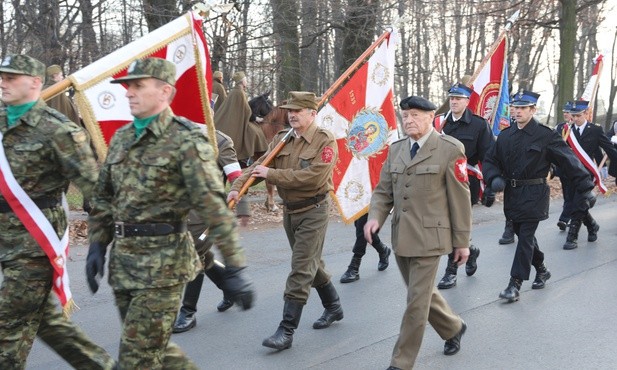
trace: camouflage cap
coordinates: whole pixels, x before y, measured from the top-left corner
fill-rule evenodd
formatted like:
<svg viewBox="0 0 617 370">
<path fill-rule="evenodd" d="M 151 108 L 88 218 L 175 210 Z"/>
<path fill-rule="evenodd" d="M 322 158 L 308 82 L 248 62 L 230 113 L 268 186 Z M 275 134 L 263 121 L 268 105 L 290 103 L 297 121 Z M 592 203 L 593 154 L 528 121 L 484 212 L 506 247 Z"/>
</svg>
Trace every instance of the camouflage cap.
<svg viewBox="0 0 617 370">
<path fill-rule="evenodd" d="M 131 80 L 146 78 L 155 78 L 174 86 L 176 82 L 176 68 L 174 64 L 166 59 L 152 57 L 135 61 L 128 67 L 127 75 L 113 80 L 110 83 L 120 83 Z"/>
<path fill-rule="evenodd" d="M 243 80 L 246 76 L 244 72 L 240 71 L 233 74 L 232 80 L 236 83 L 238 83 Z"/>
<path fill-rule="evenodd" d="M 21 54 L 17 55 L 9 55 L 5 57 L 0 65 L 0 72 L 32 76 L 35 77 L 39 77 L 43 80 L 45 80 L 46 69 L 44 64 L 38 60 L 26 55 Z"/>
<path fill-rule="evenodd" d="M 53 75 L 58 73 L 62 73 L 62 68 L 58 65 L 55 64 L 48 67 L 47 68 L 46 72 L 49 77 L 53 76 Z"/>
<path fill-rule="evenodd" d="M 317 108 L 317 102 L 316 95 L 311 92 L 297 91 L 293 91 L 288 94 L 287 103 L 279 107 L 281 108 L 297 110 L 306 108 L 314 110 L 318 109 Z"/>
</svg>

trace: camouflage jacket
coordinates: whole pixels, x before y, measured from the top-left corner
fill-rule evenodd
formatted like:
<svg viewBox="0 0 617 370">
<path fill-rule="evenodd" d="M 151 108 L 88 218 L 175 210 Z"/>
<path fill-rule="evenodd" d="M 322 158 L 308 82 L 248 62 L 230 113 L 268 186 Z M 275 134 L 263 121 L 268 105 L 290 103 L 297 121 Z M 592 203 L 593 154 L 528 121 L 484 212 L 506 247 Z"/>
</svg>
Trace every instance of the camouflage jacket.
<svg viewBox="0 0 617 370">
<path fill-rule="evenodd" d="M 141 289 L 156 286 L 168 286 L 192 280 L 201 267 L 189 232 L 152 237 L 114 237 L 114 222 L 122 221 L 126 223 L 173 223 L 186 220 L 189 210 L 194 208 L 209 227 L 209 234 L 221 251 L 227 265 L 240 267 L 245 265 L 244 251 L 239 247 L 235 218 L 226 205 L 223 185 L 215 161 L 213 148 L 197 126 L 184 118 L 174 116 L 168 107 L 149 125 L 137 140 L 133 125 L 129 124 L 119 129 L 111 140 L 108 155 L 102 168 L 93 198 L 93 209 L 89 218 L 89 242 L 99 242 L 105 245 L 114 241 L 110 256 L 110 284 L 116 289 Z"/>
<path fill-rule="evenodd" d="M 85 197 L 89 197 L 96 182 L 98 171 L 97 164 L 89 144 L 85 131 L 69 120 L 62 114 L 48 107 L 44 101 L 40 100 L 13 125 L 8 128 L 6 107 L 2 106 L 0 110 L 0 130 L 3 134 L 3 143 L 6 156 L 16 180 L 31 199 L 46 197 L 61 200 L 61 195 L 68 187 L 69 181 L 73 181 L 80 189 Z M 38 257 L 45 256 L 44 252 L 29 234 L 19 219 L 12 212 L 0 213 L 0 261 L 10 260 L 20 257 Z M 66 215 L 61 206 L 42 210 L 61 238 L 66 228 Z M 0 194 L 0 202 L 6 202 Z"/>
</svg>

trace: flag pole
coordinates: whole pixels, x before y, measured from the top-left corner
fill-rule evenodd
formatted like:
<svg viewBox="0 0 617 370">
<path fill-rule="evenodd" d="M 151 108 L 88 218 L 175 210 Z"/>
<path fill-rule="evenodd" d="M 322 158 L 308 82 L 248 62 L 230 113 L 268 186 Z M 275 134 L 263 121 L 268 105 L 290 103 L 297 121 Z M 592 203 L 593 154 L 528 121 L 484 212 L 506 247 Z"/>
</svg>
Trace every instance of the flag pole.
<svg viewBox="0 0 617 370">
<path fill-rule="evenodd" d="M 391 31 L 386 31 L 359 57 L 356 60 L 353 64 L 349 66 L 345 72 L 338 78 L 322 96 L 318 104 L 318 108 L 319 107 L 324 104 L 335 91 L 351 76 L 358 68 L 370 55 L 391 33 Z"/>
<path fill-rule="evenodd" d="M 46 101 L 63 92 L 68 89 L 72 86 L 72 82 L 67 78 L 64 79 L 45 89 L 41 92 L 41 98 Z"/>
</svg>

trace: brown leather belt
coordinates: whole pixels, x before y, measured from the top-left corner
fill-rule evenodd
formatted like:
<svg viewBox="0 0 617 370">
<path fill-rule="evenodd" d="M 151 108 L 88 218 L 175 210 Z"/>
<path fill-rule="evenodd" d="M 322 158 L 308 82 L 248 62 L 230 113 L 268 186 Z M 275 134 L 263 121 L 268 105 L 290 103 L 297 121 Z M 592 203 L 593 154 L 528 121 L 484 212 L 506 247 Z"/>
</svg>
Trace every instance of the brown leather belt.
<svg viewBox="0 0 617 370">
<path fill-rule="evenodd" d="M 284 202 L 284 204 L 287 210 L 292 211 L 293 211 L 314 205 L 315 205 L 319 203 L 325 199 L 326 195 L 327 194 L 322 194 L 304 200 L 293 202 Z"/>
<path fill-rule="evenodd" d="M 57 206 L 61 203 L 58 199 L 50 197 L 42 197 L 40 198 L 32 199 L 39 209 L 43 209 L 52 208 Z M 4 213 L 13 212 L 13 211 L 9 204 L 5 202 L 0 202 L 0 213 Z"/>
<path fill-rule="evenodd" d="M 152 236 L 162 236 L 177 233 L 181 233 L 187 231 L 187 226 L 186 222 L 179 222 L 174 224 L 168 223 L 159 223 L 137 224 L 127 223 L 119 221 L 120 222 L 115 222 L 115 236 L 118 237 Z"/>
<path fill-rule="evenodd" d="M 538 178 L 534 179 L 523 179 L 519 180 L 513 179 L 509 179 L 507 180 L 507 184 L 514 188 L 526 185 L 536 185 L 543 184 L 547 183 L 547 182 L 546 178 Z"/>
</svg>

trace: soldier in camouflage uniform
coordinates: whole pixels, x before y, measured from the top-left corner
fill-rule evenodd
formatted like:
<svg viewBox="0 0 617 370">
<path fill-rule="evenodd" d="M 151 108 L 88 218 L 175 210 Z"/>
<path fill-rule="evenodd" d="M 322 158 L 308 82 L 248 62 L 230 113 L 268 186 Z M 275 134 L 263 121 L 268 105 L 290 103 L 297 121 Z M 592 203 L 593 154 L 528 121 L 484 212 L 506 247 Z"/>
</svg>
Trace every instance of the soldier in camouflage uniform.
<svg viewBox="0 0 617 370">
<path fill-rule="evenodd" d="M 314 329 L 328 328 L 334 322 L 343 319 L 343 312 L 337 292 L 325 267 L 322 254 L 329 213 L 327 200 L 328 194 L 333 188 L 332 171 L 337 159 L 337 146 L 332 133 L 317 126 L 314 121 L 317 107 L 314 93 L 306 92 L 290 92 L 287 104 L 280 107 L 288 110 L 290 125 L 295 130 L 289 141 L 277 155 L 268 168 L 261 163 L 287 132 L 281 132 L 275 137 L 266 153 L 245 171 L 233 184 L 227 199 L 238 199 L 238 191 L 251 175 L 256 177 L 258 182 L 264 180 L 277 187 L 285 206 L 283 218 L 285 231 L 292 251 L 291 264 L 291 271 L 288 275 L 284 297 L 283 319 L 275 333 L 263 341 L 261 345 L 280 350 L 290 348 L 292 344 L 293 334 L 299 323 L 303 307 L 307 302 L 311 287 L 315 287 L 325 309 L 321 317 L 312 324 Z"/>
<path fill-rule="evenodd" d="M 86 265 L 88 281 L 93 293 L 98 290 L 97 275 L 102 277 L 107 245 L 112 243 L 109 266 L 109 282 L 112 287 L 123 324 L 120 346 L 119 367 L 123 369 L 195 369 L 196 367 L 177 346 L 169 341 L 185 283 L 194 279 L 202 268 L 186 223 L 189 210 L 194 208 L 209 227 L 209 234 L 223 255 L 226 266 L 222 283 L 225 294 L 246 308 L 252 307 L 253 289 L 244 272 L 246 260 L 243 250 L 239 247 L 235 219 L 225 202 L 224 189 L 215 166 L 213 148 L 197 125 L 182 117 L 175 116 L 169 106 L 175 91 L 175 65 L 161 58 L 148 58 L 129 65 L 128 75 L 112 82 L 126 84 L 131 113 L 136 120 L 117 131 L 111 141 L 108 155 L 102 168 L 92 201 L 93 209 L 89 217 L 89 235 L 90 245 Z"/>
<path fill-rule="evenodd" d="M 211 248 L 213 244 L 211 238 L 204 238 L 203 235 L 207 230 L 207 226 L 199 216 L 195 210 L 190 210 L 188 218 L 188 228 L 192 236 L 204 270 L 192 281 L 188 283 L 185 289 L 181 308 L 173 328 L 173 333 L 181 333 L 189 330 L 196 326 L 196 321 L 195 314 L 197 310 L 197 306 L 205 274 L 217 287 L 222 288 L 222 279 L 224 275 L 224 267 L 220 262 L 215 260 Z M 223 181 L 228 180 L 232 182 L 242 173 L 236 155 L 231 138 L 220 131 L 216 129 L 216 133 L 218 152 L 217 163 L 219 168 L 223 174 Z M 218 311 L 223 312 L 232 307 L 233 303 L 229 298 L 224 296 L 223 300 L 217 306 Z"/>
<path fill-rule="evenodd" d="M 97 166 L 84 131 L 60 113 L 48 107 L 40 98 L 41 91 L 45 78 L 45 65 L 39 61 L 24 54 L 6 57 L 0 66 L 2 98 L 4 105 L 0 109 L 0 128 L 5 154 L 14 176 L 19 185 L 34 202 L 61 238 L 67 228 L 67 216 L 61 204 L 62 192 L 72 180 L 86 197 L 90 196 L 97 177 Z M 0 289 L 0 369 L 23 369 L 36 334 L 72 366 L 79 369 L 111 369 L 114 365 L 113 359 L 101 348 L 93 343 L 70 321 L 56 307 L 56 300 L 51 294 L 53 269 L 52 264 L 41 247 L 29 233 L 4 198 L 0 195 L 0 261 L 4 277 Z"/>
</svg>

